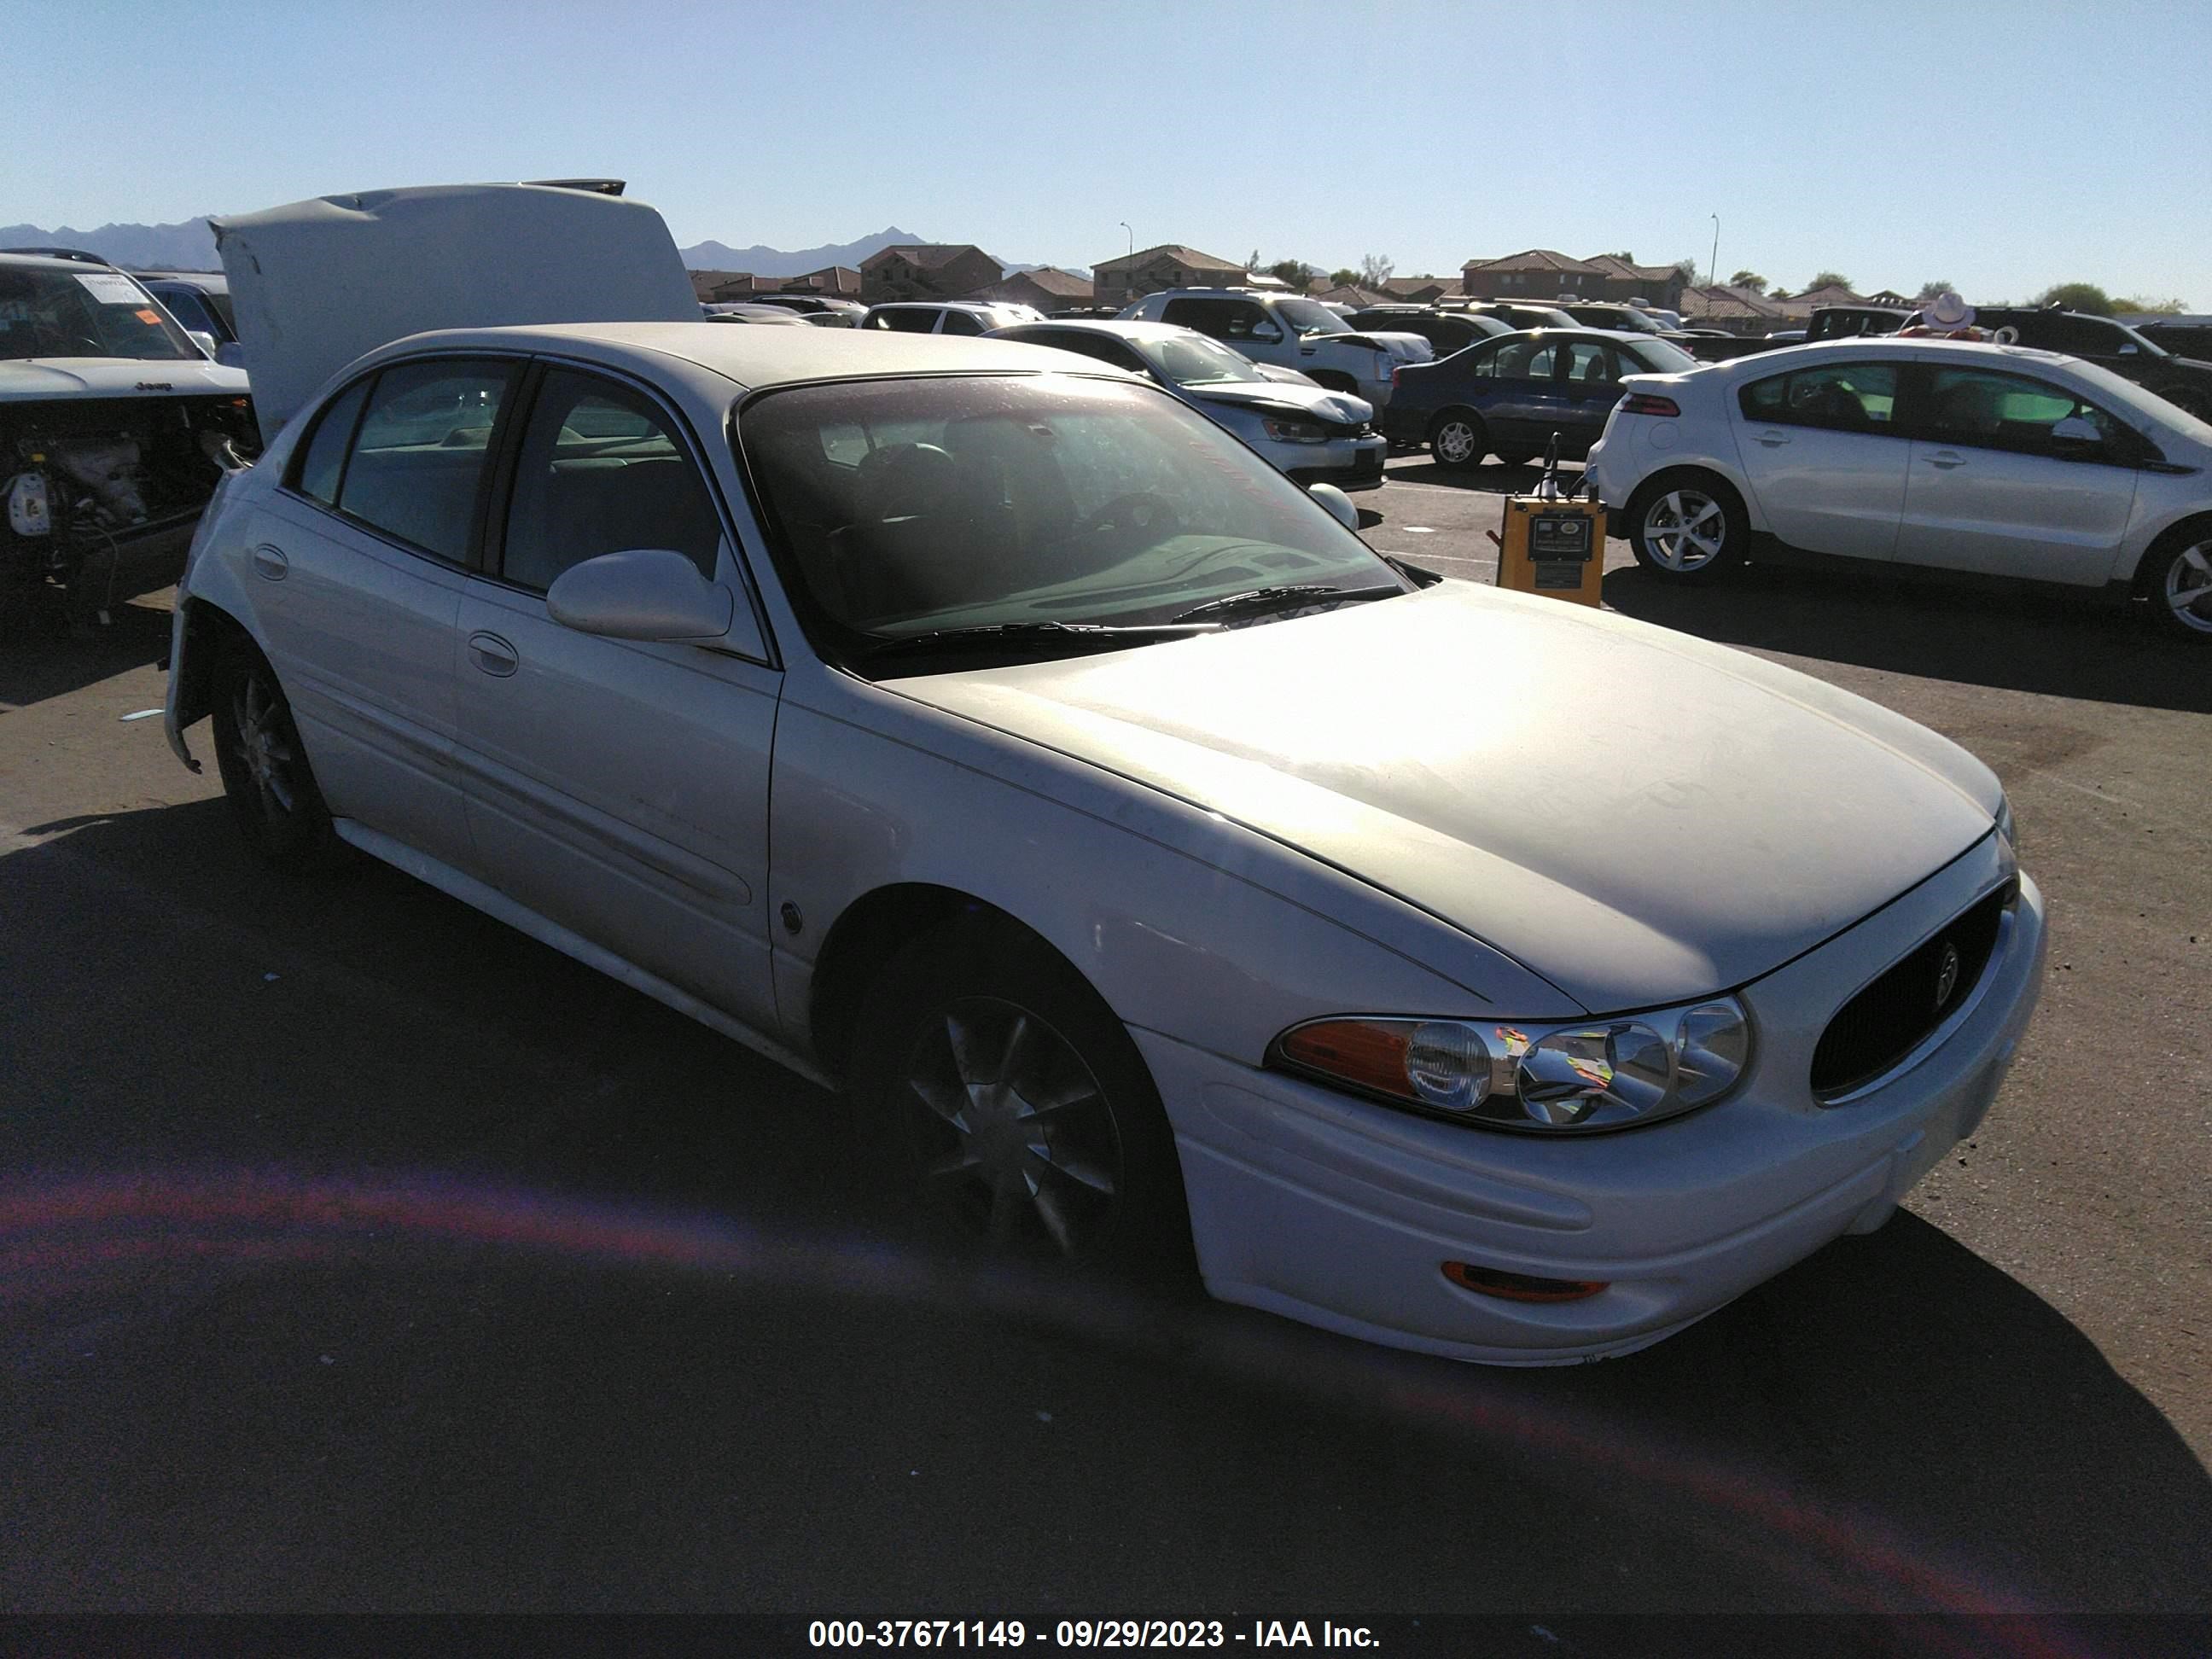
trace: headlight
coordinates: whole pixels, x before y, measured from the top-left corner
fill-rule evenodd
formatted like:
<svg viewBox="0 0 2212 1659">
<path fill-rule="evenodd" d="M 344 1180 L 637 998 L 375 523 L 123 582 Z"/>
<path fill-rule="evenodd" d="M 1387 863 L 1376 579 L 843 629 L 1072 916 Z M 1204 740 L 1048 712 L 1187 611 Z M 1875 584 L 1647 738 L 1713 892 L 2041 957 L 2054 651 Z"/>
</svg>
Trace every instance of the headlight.
<svg viewBox="0 0 2212 1659">
<path fill-rule="evenodd" d="M 1720 997 L 1669 1009 L 1625 1016 L 1537 1024 L 1494 1020 L 1430 1020 L 1377 1017 L 1335 1018 L 1307 1022 L 1283 1032 L 1270 1048 L 1268 1063 L 1416 1111 L 1495 1129 L 1547 1133 L 1602 1131 L 1654 1121 L 1711 1103 L 1731 1090 L 1749 1064 L 1750 1023 L 1733 998 Z"/>
<path fill-rule="evenodd" d="M 1320 424 L 1309 421 L 1274 416 L 1264 416 L 1261 424 L 1268 438 L 1278 441 L 1318 444 L 1327 441 L 1328 433 Z"/>
<path fill-rule="evenodd" d="M 1996 815 L 1995 828 L 2009 849 L 2016 862 L 2020 854 L 2019 837 L 2008 798 L 2002 796 Z"/>
</svg>

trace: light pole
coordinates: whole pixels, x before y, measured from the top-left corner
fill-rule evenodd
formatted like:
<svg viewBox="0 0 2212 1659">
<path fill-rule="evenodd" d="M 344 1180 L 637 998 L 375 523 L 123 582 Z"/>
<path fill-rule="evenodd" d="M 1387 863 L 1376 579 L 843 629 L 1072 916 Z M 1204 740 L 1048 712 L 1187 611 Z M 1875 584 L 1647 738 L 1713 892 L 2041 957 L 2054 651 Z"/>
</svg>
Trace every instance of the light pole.
<svg viewBox="0 0 2212 1659">
<path fill-rule="evenodd" d="M 1717 286 L 1717 243 L 1720 229 L 1720 222 L 1717 213 L 1711 215 L 1714 226 L 1711 258 L 1709 265 L 1709 283 Z"/>
<path fill-rule="evenodd" d="M 1128 233 L 1128 252 L 1130 256 L 1133 256 L 1133 231 L 1127 222 L 1118 222 L 1122 228 Z"/>
</svg>

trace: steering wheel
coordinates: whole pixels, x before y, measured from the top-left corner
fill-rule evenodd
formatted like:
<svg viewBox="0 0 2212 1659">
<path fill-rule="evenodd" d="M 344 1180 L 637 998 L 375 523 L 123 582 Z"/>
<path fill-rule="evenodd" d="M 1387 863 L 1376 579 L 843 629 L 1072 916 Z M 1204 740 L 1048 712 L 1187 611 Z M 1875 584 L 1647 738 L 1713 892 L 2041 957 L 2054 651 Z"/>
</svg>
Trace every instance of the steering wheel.
<svg viewBox="0 0 2212 1659">
<path fill-rule="evenodd" d="M 1086 537 L 1110 528 L 1121 533 L 1121 538 L 1133 542 L 1141 536 L 1161 541 L 1174 535 L 1180 528 L 1180 519 L 1172 505 L 1162 496 L 1150 492 L 1129 492 L 1110 500 L 1090 515 L 1080 529 Z"/>
</svg>

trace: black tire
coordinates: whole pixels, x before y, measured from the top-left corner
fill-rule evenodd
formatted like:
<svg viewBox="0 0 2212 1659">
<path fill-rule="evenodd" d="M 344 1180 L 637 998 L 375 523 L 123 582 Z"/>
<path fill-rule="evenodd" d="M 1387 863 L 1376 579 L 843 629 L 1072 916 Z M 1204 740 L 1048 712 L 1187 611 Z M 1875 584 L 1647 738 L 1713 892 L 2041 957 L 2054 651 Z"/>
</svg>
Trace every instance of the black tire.
<svg viewBox="0 0 2212 1659">
<path fill-rule="evenodd" d="M 1497 451 L 1497 458 L 1501 465 L 1510 467 L 1522 467 L 1531 465 L 1537 458 L 1537 452 L 1523 450 Z"/>
<path fill-rule="evenodd" d="M 2138 576 L 2138 589 L 2149 605 L 2154 623 L 2166 637 L 2212 647 L 2212 519 L 2197 519 L 2171 529 L 2146 553 Z"/>
<path fill-rule="evenodd" d="M 1309 377 L 1317 385 L 1327 389 L 1357 395 L 1358 385 L 1352 376 L 1339 371 L 1309 371 Z"/>
<path fill-rule="evenodd" d="M 1431 422 L 1427 439 L 1431 450 L 1438 465 L 1454 470 L 1468 470 L 1480 465 L 1489 452 L 1490 440 L 1482 416 L 1465 408 L 1452 408 L 1441 411 Z"/>
<path fill-rule="evenodd" d="M 1060 1271 L 1186 1279 L 1191 1261 L 1188 1217 L 1172 1133 L 1145 1063 L 1128 1032 L 1100 997 L 1058 954 L 1024 930 L 1000 920 L 969 916 L 908 944 L 884 967 L 862 1006 L 847 1079 L 866 1139 L 888 1156 L 941 1228 L 963 1244 Z"/>
<path fill-rule="evenodd" d="M 1639 566 L 1656 578 L 1685 586 L 1713 581 L 1742 562 L 1750 534 L 1747 515 L 1739 495 L 1723 481 L 1705 471 L 1662 473 L 1645 482 L 1632 495 L 1625 515 L 1625 532 Z"/>
<path fill-rule="evenodd" d="M 272 866 L 290 874 L 313 873 L 345 863 L 347 849 L 337 836 L 275 671 L 248 638 L 234 634 L 219 645 L 211 680 L 213 733 L 219 769 L 242 833 L 255 853 Z"/>
</svg>

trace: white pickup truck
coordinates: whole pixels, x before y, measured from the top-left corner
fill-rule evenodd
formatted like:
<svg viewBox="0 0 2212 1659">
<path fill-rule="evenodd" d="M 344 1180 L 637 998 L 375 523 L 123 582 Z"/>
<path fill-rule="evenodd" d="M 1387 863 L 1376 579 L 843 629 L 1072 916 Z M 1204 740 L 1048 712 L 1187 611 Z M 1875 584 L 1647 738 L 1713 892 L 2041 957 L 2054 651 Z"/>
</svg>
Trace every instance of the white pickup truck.
<svg viewBox="0 0 2212 1659">
<path fill-rule="evenodd" d="M 1425 337 L 1407 332 L 1368 333 L 1353 331 L 1339 313 L 1308 298 L 1259 289 L 1189 288 L 1164 290 L 1144 296 L 1121 312 L 1122 319 L 1157 321 L 1187 327 L 1223 342 L 1251 360 L 1301 371 L 1319 385 L 1354 394 L 1381 410 L 1389 402 L 1393 369 L 1400 363 L 1430 361 L 1434 350 Z"/>
</svg>

